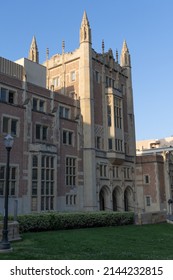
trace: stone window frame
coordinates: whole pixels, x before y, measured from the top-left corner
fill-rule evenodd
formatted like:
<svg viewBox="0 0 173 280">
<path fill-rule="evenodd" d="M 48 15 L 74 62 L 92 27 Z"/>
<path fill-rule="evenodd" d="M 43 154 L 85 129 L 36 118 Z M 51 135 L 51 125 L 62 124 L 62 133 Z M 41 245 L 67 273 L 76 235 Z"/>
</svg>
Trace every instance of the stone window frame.
<svg viewBox="0 0 173 280">
<path fill-rule="evenodd" d="M 100 171 L 100 178 L 108 178 L 108 164 L 103 162 L 102 161 L 99 165 Z"/>
<path fill-rule="evenodd" d="M 5 86 L 1 84 L 0 85 L 0 102 L 4 102 L 9 104 L 13 104 L 16 105 L 17 103 L 17 90 L 13 88 Z M 4 96 L 2 99 L 2 89 L 4 89 L 6 91 L 5 95 L 6 95 L 4 100 Z M 12 94 L 12 96 L 9 95 Z"/>
<path fill-rule="evenodd" d="M 55 155 L 53 155 L 46 153 L 32 153 L 31 156 L 31 212 L 39 212 L 50 211 L 55 210 L 56 184 L 55 159 Z M 34 156 L 37 160 L 34 164 Z M 48 185 L 48 193 L 47 190 L 47 183 Z M 49 162 L 48 166 L 47 162 Z"/>
<path fill-rule="evenodd" d="M 48 140 L 48 131 L 49 127 L 46 125 L 40 123 L 36 123 L 35 126 L 35 138 L 37 142 L 38 140 L 43 142 Z M 39 131 L 40 137 L 36 137 L 38 136 L 37 132 L 38 134 L 38 126 L 40 129 L 40 133 Z M 46 129 L 46 136 L 45 134 L 45 130 L 43 129 Z"/>
<path fill-rule="evenodd" d="M 150 175 L 148 174 L 144 174 L 143 177 L 144 184 L 149 185 L 150 183 Z"/>
<path fill-rule="evenodd" d="M 32 107 L 33 111 L 35 111 L 45 113 L 46 111 L 46 100 L 42 98 L 36 97 L 38 96 L 33 96 L 32 99 Z M 43 106 L 40 105 L 41 101 L 43 104 Z M 35 105 L 34 103 L 35 101 Z"/>
<path fill-rule="evenodd" d="M 117 179 L 120 178 L 120 166 L 116 165 L 113 165 L 112 168 L 112 175 L 113 179 Z"/>
<path fill-rule="evenodd" d="M 74 132 L 73 130 L 65 129 L 65 127 L 62 131 L 62 143 L 65 145 L 74 146 L 74 141 L 75 143 L 74 138 Z"/>
<path fill-rule="evenodd" d="M 70 194 L 66 194 L 66 205 L 69 206 L 75 206 L 77 203 L 77 194 L 72 194 L 68 193 Z"/>
<path fill-rule="evenodd" d="M 60 75 L 56 75 L 58 76 L 54 76 L 52 79 L 52 84 L 54 87 L 55 88 L 59 88 L 61 86 L 61 82 Z"/>
<path fill-rule="evenodd" d="M 77 157 L 69 155 L 66 155 L 65 160 L 65 185 L 71 187 L 75 187 L 77 184 Z"/>
<path fill-rule="evenodd" d="M 124 179 L 128 179 L 126 180 L 131 179 L 131 174 L 132 176 L 131 172 L 131 168 L 129 166 L 125 166 L 124 168 L 123 166 L 124 178 Z"/>
<path fill-rule="evenodd" d="M 76 80 L 76 71 L 74 70 L 73 69 L 70 73 L 70 80 L 71 82 L 75 82 Z"/>
<path fill-rule="evenodd" d="M 123 129 L 123 103 L 122 98 L 115 96 L 114 97 L 114 120 L 115 128 L 122 129 Z"/>
<path fill-rule="evenodd" d="M 59 108 L 59 117 L 61 118 L 70 119 L 71 117 L 71 108 L 69 106 L 61 105 L 60 103 Z"/>
<path fill-rule="evenodd" d="M 151 206 L 151 197 L 152 196 L 149 195 L 145 196 L 146 207 L 147 205 L 148 207 Z"/>
<path fill-rule="evenodd" d="M 111 151 L 113 150 L 113 139 L 112 138 L 108 138 L 108 150 Z"/>
<path fill-rule="evenodd" d="M 19 184 L 19 166 L 15 164 L 10 164 L 9 175 L 9 196 L 12 197 L 16 197 L 17 195 L 17 187 Z M 2 197 L 5 196 L 6 179 L 6 164 L 0 163 L 0 183 L 2 190 L 3 188 L 3 192 L 2 194 L 0 193 L 1 198 Z M 3 175 L 1 169 L 3 168 L 4 170 L 4 177 L 1 175 Z M 14 173 L 12 175 L 12 170 L 14 170 L 15 168 L 15 174 Z M 14 187 L 11 186 L 14 184 Z M 14 189 L 14 191 L 11 190 Z M 13 176 L 15 175 L 15 177 Z"/>
<path fill-rule="evenodd" d="M 118 152 L 124 152 L 124 148 L 123 145 L 124 147 L 124 143 L 123 139 L 115 138 L 115 151 Z"/>
<path fill-rule="evenodd" d="M 19 137 L 20 131 L 20 118 L 18 118 L 18 117 L 6 114 L 2 114 L 1 119 L 1 124 L 2 122 L 1 128 L 2 134 L 5 135 L 9 134 L 14 137 Z M 6 118 L 7 120 L 7 131 L 4 127 L 4 122 Z M 12 126 L 12 122 L 15 122 L 16 123 L 15 128 L 15 133 L 13 130 Z M 13 124 L 14 126 L 14 123 Z"/>
<path fill-rule="evenodd" d="M 96 70 L 95 73 L 95 79 L 96 83 L 100 84 L 101 77 L 99 71 Z"/>
<path fill-rule="evenodd" d="M 102 148 L 102 140 L 103 140 L 101 136 L 97 135 L 95 138 L 95 148 L 99 150 L 103 149 Z"/>
</svg>

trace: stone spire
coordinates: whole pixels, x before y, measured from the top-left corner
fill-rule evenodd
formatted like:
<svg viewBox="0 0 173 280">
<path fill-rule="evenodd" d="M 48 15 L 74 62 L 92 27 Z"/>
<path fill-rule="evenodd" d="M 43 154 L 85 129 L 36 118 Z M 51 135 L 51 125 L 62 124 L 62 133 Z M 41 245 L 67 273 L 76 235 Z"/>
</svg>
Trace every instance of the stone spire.
<svg viewBox="0 0 173 280">
<path fill-rule="evenodd" d="M 122 67 L 131 67 L 131 63 L 130 56 L 126 41 L 124 40 L 122 49 L 121 54 L 121 61 L 120 63 Z"/>
<path fill-rule="evenodd" d="M 28 59 L 29 59 L 34 62 L 39 63 L 39 54 L 36 40 L 35 36 L 33 36 L 32 41 L 30 48 L 29 55 L 28 54 Z"/>
<path fill-rule="evenodd" d="M 83 17 L 80 30 L 80 43 L 87 42 L 91 44 L 91 31 L 89 23 L 86 12 L 84 11 Z"/>
</svg>

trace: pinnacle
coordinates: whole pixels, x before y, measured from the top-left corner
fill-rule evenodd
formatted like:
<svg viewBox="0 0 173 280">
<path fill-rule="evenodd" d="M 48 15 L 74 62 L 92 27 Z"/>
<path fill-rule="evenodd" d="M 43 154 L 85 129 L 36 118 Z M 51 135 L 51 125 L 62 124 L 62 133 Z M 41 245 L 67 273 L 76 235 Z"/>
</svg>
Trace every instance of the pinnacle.
<svg viewBox="0 0 173 280">
<path fill-rule="evenodd" d="M 123 49 L 122 47 L 123 51 L 124 51 L 128 52 L 128 49 L 127 44 L 125 39 L 123 43 Z"/>
<path fill-rule="evenodd" d="M 89 22 L 86 11 L 84 9 L 83 19 L 82 20 L 82 24 L 88 24 L 89 26 Z"/>
</svg>

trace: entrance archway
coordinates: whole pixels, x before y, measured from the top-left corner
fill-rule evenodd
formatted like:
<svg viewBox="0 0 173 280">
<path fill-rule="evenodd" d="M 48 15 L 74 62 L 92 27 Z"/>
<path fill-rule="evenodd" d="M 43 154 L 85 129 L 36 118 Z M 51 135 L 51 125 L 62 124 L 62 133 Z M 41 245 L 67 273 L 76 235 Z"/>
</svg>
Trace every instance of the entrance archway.
<svg viewBox="0 0 173 280">
<path fill-rule="evenodd" d="M 134 207 L 133 202 L 133 191 L 129 185 L 125 190 L 124 193 L 124 209 L 125 211 L 129 211 L 133 210 Z"/>
<path fill-rule="evenodd" d="M 118 186 L 116 186 L 113 191 L 112 195 L 113 211 L 121 211 L 122 209 L 122 192 L 120 187 Z"/>
<path fill-rule="evenodd" d="M 110 210 L 110 192 L 108 187 L 107 186 L 103 186 L 101 189 L 99 194 L 100 208 L 101 211 Z"/>
</svg>

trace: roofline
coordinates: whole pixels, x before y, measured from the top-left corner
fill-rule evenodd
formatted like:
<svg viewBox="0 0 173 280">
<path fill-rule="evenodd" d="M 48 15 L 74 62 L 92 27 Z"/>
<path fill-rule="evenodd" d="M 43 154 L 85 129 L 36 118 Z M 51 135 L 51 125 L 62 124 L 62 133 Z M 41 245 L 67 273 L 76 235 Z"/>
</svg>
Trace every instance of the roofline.
<svg viewBox="0 0 173 280">
<path fill-rule="evenodd" d="M 146 155 L 149 154 L 147 155 L 156 154 L 159 153 L 157 154 L 164 152 L 168 152 L 173 151 L 173 147 L 163 147 L 161 148 L 146 149 L 145 150 L 137 151 L 136 150 L 136 155 L 138 156 L 142 155 Z"/>
</svg>

